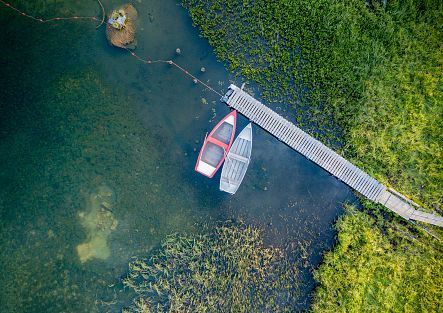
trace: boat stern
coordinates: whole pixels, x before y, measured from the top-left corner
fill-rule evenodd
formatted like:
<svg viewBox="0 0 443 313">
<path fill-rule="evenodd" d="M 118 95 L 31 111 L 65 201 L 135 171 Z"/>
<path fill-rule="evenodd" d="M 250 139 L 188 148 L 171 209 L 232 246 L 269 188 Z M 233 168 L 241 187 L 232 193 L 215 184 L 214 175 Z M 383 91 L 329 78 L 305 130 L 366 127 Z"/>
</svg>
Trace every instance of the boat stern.
<svg viewBox="0 0 443 313">
<path fill-rule="evenodd" d="M 238 188 L 238 185 L 233 184 L 223 179 L 220 180 L 220 185 L 219 189 L 222 191 L 226 192 L 232 195 L 235 194 Z"/>
<path fill-rule="evenodd" d="M 201 160 L 198 160 L 200 161 L 196 164 L 195 171 L 196 171 L 210 178 L 212 178 L 215 173 L 217 168 L 212 166 L 205 162 Z"/>
</svg>

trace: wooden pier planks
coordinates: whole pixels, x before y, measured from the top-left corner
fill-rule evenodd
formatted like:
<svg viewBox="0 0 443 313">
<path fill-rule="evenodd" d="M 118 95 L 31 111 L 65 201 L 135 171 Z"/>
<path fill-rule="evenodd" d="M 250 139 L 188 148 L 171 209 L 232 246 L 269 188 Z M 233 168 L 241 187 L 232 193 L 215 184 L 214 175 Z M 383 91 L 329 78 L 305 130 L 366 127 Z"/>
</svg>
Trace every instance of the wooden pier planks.
<svg viewBox="0 0 443 313">
<path fill-rule="evenodd" d="M 409 219 L 415 220 L 438 226 L 443 227 L 443 217 L 433 214 L 414 209 L 419 206 L 413 203 L 400 194 L 394 191 L 387 189 L 385 189 L 382 193 L 378 202 L 404 218 Z"/>
<path fill-rule="evenodd" d="M 348 161 L 340 156 L 317 140 L 310 136 L 290 122 L 249 95 L 232 84 L 230 87 L 233 91 L 227 100 L 227 104 L 239 112 L 289 146 L 320 166 L 371 200 L 377 201 L 380 194 L 384 189 L 384 186 Z"/>
<path fill-rule="evenodd" d="M 314 138 L 309 135 L 293 124 L 236 86 L 231 84 L 229 88 L 233 92 L 229 91 L 222 99 L 222 101 L 274 136 L 281 141 L 327 171 L 367 198 L 375 202 L 380 203 L 406 219 L 412 219 L 443 227 L 443 217 L 420 211 L 415 209 L 411 201 L 399 194 L 388 189 L 383 185 L 363 171 Z"/>
</svg>

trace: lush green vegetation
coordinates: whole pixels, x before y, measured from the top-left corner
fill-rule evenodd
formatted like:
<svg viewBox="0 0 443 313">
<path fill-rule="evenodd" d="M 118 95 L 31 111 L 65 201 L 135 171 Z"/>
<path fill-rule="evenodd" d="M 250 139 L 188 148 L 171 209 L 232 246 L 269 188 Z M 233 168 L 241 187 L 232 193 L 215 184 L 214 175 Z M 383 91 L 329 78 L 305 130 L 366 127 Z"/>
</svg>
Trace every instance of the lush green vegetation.
<svg viewBox="0 0 443 313">
<path fill-rule="evenodd" d="M 291 312 L 296 300 L 298 274 L 296 266 L 288 259 L 280 249 L 269 247 L 264 247 L 259 229 L 247 226 L 221 225 L 212 234 L 188 236 L 171 235 L 164 241 L 159 251 L 147 260 L 136 260 L 130 263 L 128 277 L 124 280 L 124 284 L 135 291 L 138 296 L 133 305 L 127 312 L 145 313 L 150 312 Z"/>
<path fill-rule="evenodd" d="M 443 181 L 443 2 L 436 0 L 388 0 L 386 8 L 381 1 L 288 0 L 266 1 L 183 0 L 194 22 L 213 46 L 219 58 L 227 62 L 232 70 L 257 83 L 268 103 L 279 101 L 289 102 L 294 106 L 299 124 L 309 132 L 332 144 L 340 140 L 342 153 L 379 180 L 409 196 L 424 206 L 441 212 Z M 360 212 L 348 207 L 348 213 L 338 223 L 338 246 L 325 256 L 325 261 L 315 275 L 319 283 L 313 307 L 314 311 L 372 312 L 397 311 L 442 311 L 443 245 L 429 236 L 370 203 L 364 203 L 367 212 Z M 433 230 L 441 237 L 441 230 Z"/>
<path fill-rule="evenodd" d="M 333 139 L 333 133 L 344 139 L 343 153 L 361 167 L 385 183 L 410 196 L 419 203 L 436 208 L 440 207 L 443 182 L 442 144 L 443 140 L 443 94 L 442 85 L 443 47 L 443 2 L 436 0 L 405 1 L 393 0 L 384 8 L 381 1 L 372 1 L 371 7 L 363 0 L 340 1 L 326 0 L 231 1 L 211 0 L 184 0 L 184 5 L 189 9 L 193 20 L 214 47 L 219 58 L 228 62 L 231 69 L 258 83 L 262 87 L 263 96 L 269 101 L 290 101 L 296 109 L 297 118 L 304 128 L 325 140 Z M 334 126 L 339 126 L 343 136 Z"/>
<path fill-rule="evenodd" d="M 381 217 L 377 208 L 373 207 L 370 215 L 348 206 L 348 214 L 339 220 L 336 226 L 339 232 L 338 239 L 338 244 L 333 251 L 326 254 L 322 265 L 315 275 L 319 283 L 313 307 L 315 312 L 441 312 L 443 308 L 443 285 L 443 264 L 442 260 L 443 250 L 443 243 L 434 240 L 430 243 L 430 237 L 423 232 L 418 232 L 396 222 L 387 221 Z"/>
</svg>

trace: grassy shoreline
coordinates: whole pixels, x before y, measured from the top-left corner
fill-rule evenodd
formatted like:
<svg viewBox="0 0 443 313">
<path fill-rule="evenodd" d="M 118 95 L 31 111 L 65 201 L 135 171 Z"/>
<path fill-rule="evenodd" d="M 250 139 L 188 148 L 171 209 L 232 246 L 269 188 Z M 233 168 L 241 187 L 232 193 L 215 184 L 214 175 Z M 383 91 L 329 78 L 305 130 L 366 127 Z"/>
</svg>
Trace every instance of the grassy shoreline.
<svg viewBox="0 0 443 313">
<path fill-rule="evenodd" d="M 443 308 L 441 301 L 443 290 L 441 283 L 443 279 L 443 263 L 441 259 L 443 252 L 443 244 L 420 231 L 410 225 L 382 217 L 382 211 L 374 205 L 367 203 L 367 208 L 363 212 L 347 206 L 347 213 L 337 222 L 336 227 L 338 231 L 338 243 L 333 250 L 325 254 L 323 262 L 319 269 L 313 274 L 318 284 L 312 306 L 313 312 L 440 312 Z"/>
<path fill-rule="evenodd" d="M 443 64 L 443 3 L 436 1 L 389 1 L 385 8 L 382 1 L 373 1 L 369 7 L 362 1 L 339 2 L 330 0 L 310 1 L 306 0 L 290 1 L 222 1 L 182 0 L 194 22 L 213 47 L 219 59 L 228 63 L 231 70 L 258 84 L 267 103 L 278 101 L 290 103 L 294 107 L 299 125 L 318 138 L 330 144 L 338 140 L 342 142 L 340 153 L 385 184 L 398 190 L 425 207 L 441 213 L 443 178 L 442 146 L 443 138 L 443 80 L 441 74 Z M 437 311 L 441 309 L 438 299 L 442 297 L 441 276 L 443 249 L 441 244 L 382 208 L 364 201 L 364 213 L 352 209 L 337 223 L 338 245 L 326 254 L 324 262 L 314 275 L 319 284 L 312 308 L 316 311 L 351 311 L 372 310 Z M 434 228 L 441 238 L 443 231 Z"/>
</svg>

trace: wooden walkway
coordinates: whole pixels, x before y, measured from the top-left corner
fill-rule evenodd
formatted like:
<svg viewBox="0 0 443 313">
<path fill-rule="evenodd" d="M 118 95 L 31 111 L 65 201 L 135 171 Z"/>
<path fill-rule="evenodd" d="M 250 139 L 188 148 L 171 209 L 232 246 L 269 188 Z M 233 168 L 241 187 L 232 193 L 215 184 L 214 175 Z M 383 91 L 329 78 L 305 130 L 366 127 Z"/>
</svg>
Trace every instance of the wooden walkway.
<svg viewBox="0 0 443 313">
<path fill-rule="evenodd" d="M 419 207 L 414 203 L 398 193 L 386 187 L 357 167 L 317 140 L 312 137 L 271 109 L 261 103 L 235 85 L 230 85 L 228 92 L 222 97 L 221 101 L 234 109 L 290 147 L 295 150 L 327 171 L 367 198 L 377 203 L 380 203 L 406 219 L 412 219 L 443 227 L 443 217 L 417 210 Z"/>
</svg>

